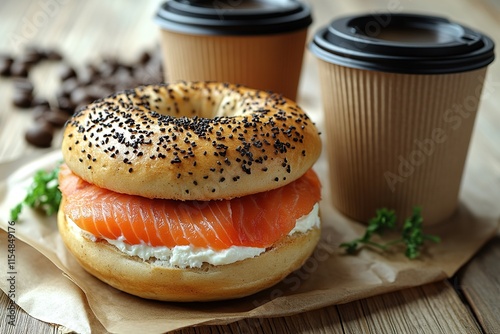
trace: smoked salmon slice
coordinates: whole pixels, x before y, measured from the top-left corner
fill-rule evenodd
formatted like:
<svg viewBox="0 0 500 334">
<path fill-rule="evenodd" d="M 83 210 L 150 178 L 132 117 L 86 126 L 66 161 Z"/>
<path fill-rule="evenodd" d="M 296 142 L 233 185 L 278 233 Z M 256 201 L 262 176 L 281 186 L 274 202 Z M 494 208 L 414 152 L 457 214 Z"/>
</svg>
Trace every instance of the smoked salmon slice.
<svg viewBox="0 0 500 334">
<path fill-rule="evenodd" d="M 321 197 L 320 183 L 315 172 L 311 169 L 299 179 L 283 187 L 273 190 L 230 200 L 210 201 L 182 201 L 159 199 L 150 199 L 138 196 L 122 194 L 98 187 L 83 180 L 73 173 L 66 165 L 61 165 L 59 177 L 59 186 L 64 198 L 62 210 L 77 226 L 99 238 L 116 239 L 123 236 L 123 241 L 131 245 L 144 244 L 151 246 L 166 246 L 171 248 L 175 246 L 189 245 L 220 250 L 235 246 L 257 247 L 266 248 L 285 236 L 294 228 L 296 220 L 310 212 Z"/>
</svg>

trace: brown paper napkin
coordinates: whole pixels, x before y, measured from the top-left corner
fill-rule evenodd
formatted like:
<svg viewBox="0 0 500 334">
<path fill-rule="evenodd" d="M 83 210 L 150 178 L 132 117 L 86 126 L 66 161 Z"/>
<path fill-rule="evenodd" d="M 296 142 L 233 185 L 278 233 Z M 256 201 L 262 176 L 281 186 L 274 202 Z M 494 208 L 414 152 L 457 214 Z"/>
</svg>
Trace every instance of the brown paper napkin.
<svg viewBox="0 0 500 334">
<path fill-rule="evenodd" d="M 123 333 L 134 333 L 138 332 L 159 333 L 193 325 L 227 323 L 248 317 L 270 317 L 290 315 L 334 304 L 342 303 L 408 287 L 416 286 L 450 277 L 496 232 L 498 225 L 497 219 L 477 217 L 463 204 L 453 217 L 443 224 L 426 229 L 426 233 L 439 234 L 443 240 L 438 244 L 428 244 L 421 258 L 409 261 L 398 251 L 382 253 L 365 249 L 356 256 L 345 255 L 338 245 L 342 242 L 357 237 L 363 233 L 364 226 L 349 220 L 338 213 L 329 203 L 329 192 L 324 188 L 324 198 L 321 204 L 322 238 L 316 250 L 304 266 L 273 287 L 251 296 L 236 300 L 205 303 L 169 303 L 146 300 L 126 294 L 108 286 L 85 272 L 66 250 L 57 230 L 55 217 L 44 217 L 31 210 L 25 210 L 20 221 L 15 223 L 16 247 L 16 303 L 28 313 L 34 317 L 47 322 L 58 324 L 80 333 L 109 331 Z M 26 165 L 0 183 L 0 228 L 7 230 L 9 210 L 24 197 L 26 189 L 34 172 L 39 169 L 53 167 L 61 158 L 60 153 L 55 152 Z M 324 161 L 320 161 L 316 167 L 322 179 L 326 182 Z M 0 249 L 7 250 L 7 233 L 1 232 L 0 237 Z M 0 287 L 4 292 L 9 290 L 8 282 L 0 279 Z"/>
</svg>

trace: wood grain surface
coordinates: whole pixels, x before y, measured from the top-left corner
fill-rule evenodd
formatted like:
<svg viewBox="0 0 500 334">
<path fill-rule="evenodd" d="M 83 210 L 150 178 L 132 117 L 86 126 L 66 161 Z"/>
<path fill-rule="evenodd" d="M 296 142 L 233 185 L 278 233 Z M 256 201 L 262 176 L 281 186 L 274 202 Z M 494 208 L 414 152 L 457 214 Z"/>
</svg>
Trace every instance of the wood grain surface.
<svg viewBox="0 0 500 334">
<path fill-rule="evenodd" d="M 203 326 L 183 329 L 175 333 L 454 333 L 500 333 L 500 235 L 491 241 L 452 279 L 340 305 L 336 305 L 292 316 L 267 319 L 247 319 L 226 325 Z M 103 56 L 116 56 L 131 62 L 144 50 L 157 48 L 158 32 L 152 18 L 161 1 L 107 0 L 78 1 L 74 0 L 1 0 L 0 5 L 0 53 L 20 54 L 25 46 L 33 45 L 59 48 L 72 64 L 77 65 L 96 60 Z M 500 217 L 500 71 L 500 62 L 496 61 L 491 67 L 488 74 L 485 93 L 478 117 L 463 181 L 462 197 L 474 211 L 490 217 Z M 442 15 L 489 33 L 492 38 L 500 43 L 500 2 L 496 0 L 444 0 L 440 1 L 366 0 L 337 1 L 327 0 L 311 0 L 315 21 L 310 33 L 339 15 L 366 12 L 372 13 L 409 11 Z M 11 106 L 12 86 L 10 80 L 0 78 L 0 163 L 21 164 L 20 158 L 32 157 L 47 152 L 30 146 L 24 139 L 24 132 L 32 120 L 32 114 Z M 48 324 L 33 318 L 19 309 L 16 326 L 8 326 L 6 317 L 9 300 L 5 294 L 0 295 L 0 333 L 56 333 L 65 331 L 56 325 Z M 306 52 L 298 103 L 318 109 L 319 103 L 318 75 L 315 60 L 310 53 Z M 58 82 L 53 63 L 38 66 L 32 75 L 36 84 L 36 95 L 52 99 Z M 56 137 L 53 147 L 57 146 L 60 138 Z"/>
</svg>

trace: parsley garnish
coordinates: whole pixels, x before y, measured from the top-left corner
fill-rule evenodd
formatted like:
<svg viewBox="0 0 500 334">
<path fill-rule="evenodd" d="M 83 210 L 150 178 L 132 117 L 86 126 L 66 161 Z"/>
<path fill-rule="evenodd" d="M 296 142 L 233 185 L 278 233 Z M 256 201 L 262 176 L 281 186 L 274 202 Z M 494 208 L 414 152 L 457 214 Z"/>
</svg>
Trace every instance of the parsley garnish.
<svg viewBox="0 0 500 334">
<path fill-rule="evenodd" d="M 423 233 L 422 225 L 423 219 L 421 215 L 421 208 L 414 208 L 412 216 L 406 219 L 403 225 L 402 234 L 402 241 L 405 243 L 406 247 L 405 255 L 411 259 L 417 258 L 420 254 L 420 250 L 426 239 L 435 242 L 435 243 L 440 242 L 441 239 L 437 236 Z"/>
<path fill-rule="evenodd" d="M 343 243 L 339 246 L 345 248 L 348 254 L 355 254 L 361 244 L 378 248 L 385 251 L 390 247 L 396 244 L 404 243 L 406 247 L 405 254 L 409 259 L 416 259 L 420 254 L 420 250 L 426 240 L 436 242 L 440 242 L 440 238 L 434 235 L 424 234 L 422 226 L 423 219 L 421 215 L 421 208 L 415 207 L 411 216 L 404 221 L 400 238 L 384 243 L 378 243 L 371 240 L 374 234 L 382 235 L 386 230 L 394 230 L 396 227 L 396 216 L 394 211 L 383 208 L 376 211 L 376 216 L 370 220 L 366 229 L 365 233 L 362 237 L 349 242 Z"/>
<path fill-rule="evenodd" d="M 59 165 L 57 167 L 50 171 L 41 170 L 36 172 L 31 185 L 26 196 L 23 201 L 14 207 L 11 211 L 11 220 L 17 220 L 24 206 L 28 206 L 37 209 L 42 210 L 45 214 L 49 216 L 57 212 L 61 201 L 61 193 L 58 187 L 58 183 Z"/>
</svg>

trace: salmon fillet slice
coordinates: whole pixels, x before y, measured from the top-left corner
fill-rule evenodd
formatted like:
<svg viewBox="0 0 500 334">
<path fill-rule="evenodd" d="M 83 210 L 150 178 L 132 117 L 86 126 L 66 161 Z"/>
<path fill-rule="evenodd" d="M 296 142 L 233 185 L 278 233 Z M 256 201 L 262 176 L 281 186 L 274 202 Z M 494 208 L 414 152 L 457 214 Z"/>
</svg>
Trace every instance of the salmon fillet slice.
<svg viewBox="0 0 500 334">
<path fill-rule="evenodd" d="M 267 248 L 288 234 L 294 227 L 297 219 L 309 213 L 321 197 L 320 182 L 315 172 L 311 169 L 299 179 L 283 187 L 273 190 L 230 200 L 210 201 L 182 201 L 159 199 L 150 199 L 138 196 L 122 194 L 98 187 L 85 181 L 73 173 L 66 165 L 61 165 L 59 177 L 59 186 L 64 198 L 62 210 L 77 226 L 99 238 L 116 239 L 123 236 L 123 241 L 131 245 L 144 244 L 151 246 L 165 246 L 170 247 L 188 245 L 219 250 L 235 246 L 256 247 Z"/>
</svg>

